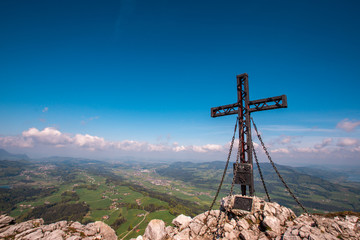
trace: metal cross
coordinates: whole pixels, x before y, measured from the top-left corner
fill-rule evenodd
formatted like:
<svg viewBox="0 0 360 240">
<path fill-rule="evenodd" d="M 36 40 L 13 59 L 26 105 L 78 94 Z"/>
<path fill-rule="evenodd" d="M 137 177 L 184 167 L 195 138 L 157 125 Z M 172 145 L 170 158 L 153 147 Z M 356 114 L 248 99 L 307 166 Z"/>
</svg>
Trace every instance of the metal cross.
<svg viewBox="0 0 360 240">
<path fill-rule="evenodd" d="M 239 141 L 241 141 L 239 145 L 240 149 L 240 164 L 234 164 L 234 176 L 235 184 L 241 184 L 241 189 L 242 195 L 246 195 L 246 186 L 249 186 L 250 197 L 254 195 L 254 189 L 253 166 L 252 153 L 253 149 L 251 134 L 251 130 L 250 113 L 258 111 L 269 110 L 280 108 L 287 108 L 287 99 L 285 95 L 250 101 L 249 96 L 248 74 L 244 73 L 237 76 L 237 95 L 238 99 L 237 103 L 211 108 L 211 118 L 235 114 L 238 114 L 239 122 Z"/>
</svg>

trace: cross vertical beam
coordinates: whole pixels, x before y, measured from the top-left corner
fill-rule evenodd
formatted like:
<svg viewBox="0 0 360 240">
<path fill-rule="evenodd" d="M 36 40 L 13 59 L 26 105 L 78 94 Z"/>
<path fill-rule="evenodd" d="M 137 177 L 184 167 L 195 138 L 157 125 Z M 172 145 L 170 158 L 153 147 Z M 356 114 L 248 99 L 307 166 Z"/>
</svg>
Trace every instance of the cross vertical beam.
<svg viewBox="0 0 360 240">
<path fill-rule="evenodd" d="M 240 164 L 247 163 L 252 165 L 252 145 L 250 117 L 249 104 L 249 92 L 248 75 L 245 73 L 237 76 L 237 85 L 238 105 L 239 133 L 239 139 L 240 143 L 239 146 L 241 147 L 240 156 Z M 253 196 L 254 191 L 253 174 L 251 174 L 250 179 L 249 192 L 250 196 Z M 242 195 L 246 195 L 246 185 L 241 185 L 241 189 Z M 236 165 L 236 170 L 238 167 Z"/>
<path fill-rule="evenodd" d="M 254 187 L 253 166 L 253 161 L 252 157 L 253 147 L 251 133 L 250 113 L 258 111 L 269 110 L 280 108 L 287 108 L 287 99 L 285 95 L 250 101 L 249 98 L 249 91 L 248 74 L 244 73 L 237 76 L 237 96 L 238 100 L 236 103 L 217 107 L 211 108 L 211 117 L 215 118 L 215 117 L 238 114 L 239 124 L 239 132 L 240 164 L 234 164 L 234 176 L 235 184 L 240 184 L 242 195 L 246 195 L 247 186 L 249 186 L 249 195 L 253 196 L 255 191 Z"/>
</svg>

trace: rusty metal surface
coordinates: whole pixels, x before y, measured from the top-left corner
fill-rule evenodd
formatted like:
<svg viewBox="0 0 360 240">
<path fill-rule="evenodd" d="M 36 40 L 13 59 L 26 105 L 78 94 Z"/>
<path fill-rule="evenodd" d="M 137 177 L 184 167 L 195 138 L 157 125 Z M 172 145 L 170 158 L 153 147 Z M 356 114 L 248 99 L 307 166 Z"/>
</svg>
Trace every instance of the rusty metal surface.
<svg viewBox="0 0 360 240">
<path fill-rule="evenodd" d="M 246 195 L 247 187 L 249 188 L 249 195 L 254 196 L 253 162 L 252 158 L 253 148 L 251 133 L 250 113 L 260 111 L 282 108 L 287 108 L 287 99 L 286 95 L 277 96 L 273 97 L 249 101 L 249 91 L 248 74 L 244 73 L 244 74 L 237 75 L 237 102 L 235 103 L 211 108 L 211 116 L 212 118 L 229 115 L 238 114 L 239 128 L 239 144 L 240 152 L 239 156 L 240 160 L 240 164 L 234 164 L 234 182 L 241 185 L 241 189 L 242 195 Z M 251 165 L 249 173 L 241 167 L 246 167 L 245 163 Z"/>
<path fill-rule="evenodd" d="M 250 101 L 249 102 L 248 106 L 249 112 L 255 112 L 259 111 L 276 109 L 281 108 L 287 108 L 287 99 L 286 95 L 282 95 L 280 96 Z M 215 118 L 216 117 L 224 116 L 229 115 L 238 114 L 239 108 L 242 106 L 238 103 L 232 103 L 234 104 L 230 104 L 217 107 L 211 108 L 211 117 Z"/>
<path fill-rule="evenodd" d="M 237 167 L 235 162 L 233 165 L 233 169 L 235 181 L 235 184 L 239 184 L 244 185 L 251 186 L 252 182 L 252 164 L 248 163 L 240 163 Z"/>
</svg>

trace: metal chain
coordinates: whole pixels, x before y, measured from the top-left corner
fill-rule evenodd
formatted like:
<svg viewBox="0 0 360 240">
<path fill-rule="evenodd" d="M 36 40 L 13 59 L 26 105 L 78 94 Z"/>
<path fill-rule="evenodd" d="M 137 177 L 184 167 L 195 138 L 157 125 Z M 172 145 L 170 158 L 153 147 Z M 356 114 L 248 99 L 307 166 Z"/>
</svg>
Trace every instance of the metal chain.
<svg viewBox="0 0 360 240">
<path fill-rule="evenodd" d="M 216 193 L 214 198 L 209 208 L 208 213 L 205 219 L 204 223 L 207 223 L 208 219 L 209 214 L 210 216 L 210 211 L 211 211 L 215 203 L 220 191 L 226 174 L 228 166 L 230 160 L 234 142 L 238 123 L 238 119 L 237 117 L 234 129 L 234 133 L 232 138 L 228 155 L 227 160 L 222 177 Z M 217 219 L 217 225 L 219 225 L 220 217 L 221 219 L 221 213 L 220 211 L 219 216 Z M 204 234 L 206 233 L 209 228 L 208 224 L 207 227 L 207 228 Z"/>
<path fill-rule="evenodd" d="M 241 134 L 239 135 L 238 148 L 236 160 L 235 166 L 237 171 L 237 169 L 239 164 L 240 158 L 241 147 L 243 142 L 241 138 L 241 137 L 243 133 L 244 129 L 242 126 L 243 126 L 243 121 L 242 119 L 240 123 L 241 127 Z M 230 191 L 229 196 L 232 196 L 233 192 L 233 190 L 235 182 L 235 176 L 236 176 L 234 172 L 233 176 L 232 183 Z M 235 170 L 234 168 L 233 171 Z"/>
<path fill-rule="evenodd" d="M 258 168 L 259 174 L 261 178 L 262 183 L 266 194 L 269 202 L 271 202 L 271 200 L 266 186 L 262 173 L 259 162 L 258 161 L 257 155 L 254 147 L 253 146 L 253 151 L 255 160 Z"/>
<path fill-rule="evenodd" d="M 258 138 L 261 143 L 262 147 L 268 158 L 275 171 L 289 193 L 297 203 L 304 211 L 305 212 L 310 215 L 306 208 L 303 206 L 291 190 L 284 180 L 280 174 L 271 158 L 271 157 L 259 133 L 258 132 L 257 128 L 252 117 L 251 116 L 251 120 L 253 124 L 254 128 Z"/>
<path fill-rule="evenodd" d="M 241 125 L 241 128 L 238 143 L 238 148 L 235 165 L 235 169 L 232 170 L 234 171 L 235 170 L 235 173 L 233 175 L 232 183 L 230 191 L 228 197 L 228 201 L 231 201 L 231 197 L 233 193 L 233 189 L 235 184 L 236 173 L 235 175 L 236 171 L 239 165 L 240 159 L 241 145 L 242 147 L 243 142 L 241 137 L 243 133 L 244 129 L 242 126 L 243 126 L 243 120 L 241 120 L 239 124 L 239 129 Z M 225 221 L 224 221 L 224 225 L 222 226 L 219 224 L 221 217 L 222 214 L 219 214 L 217 221 L 218 227 L 219 225 L 221 226 L 217 228 L 217 237 L 222 237 L 224 230 Z M 225 210 L 224 220 L 225 219 L 228 214 L 229 212 L 227 207 Z M 239 120 L 238 118 L 237 120 Z"/>
<path fill-rule="evenodd" d="M 240 158 L 240 153 L 242 142 L 240 139 L 240 135 L 241 137 L 244 129 L 241 127 L 241 134 L 239 135 L 238 148 L 236 159 L 235 168 L 237 169 L 239 164 Z M 222 226 L 219 224 L 221 217 L 222 214 L 219 214 L 217 221 L 218 227 L 219 225 L 221 226 L 217 228 L 217 237 L 221 237 L 223 235 L 225 222 L 224 220 L 224 225 Z M 235 179 L 236 175 L 234 173 L 233 176 L 231 188 L 228 197 L 228 201 L 231 201 L 231 197 L 233 193 L 234 183 L 235 185 Z M 228 209 L 225 209 L 225 213 L 224 218 L 225 220 L 228 213 Z M 241 120 L 239 124 L 239 128 L 241 126 L 243 126 L 243 121 Z M 233 169 L 233 173 L 234 171 L 236 169 Z M 238 119 L 237 120 L 238 122 Z"/>
<path fill-rule="evenodd" d="M 228 155 L 227 160 L 222 177 L 216 193 L 211 205 L 209 209 L 209 211 L 211 211 L 214 204 L 217 198 L 222 186 L 227 170 L 228 166 L 232 151 L 235 138 L 237 127 L 237 123 L 238 121 L 236 119 L 236 123 L 234 129 L 234 133 L 232 138 Z"/>
</svg>

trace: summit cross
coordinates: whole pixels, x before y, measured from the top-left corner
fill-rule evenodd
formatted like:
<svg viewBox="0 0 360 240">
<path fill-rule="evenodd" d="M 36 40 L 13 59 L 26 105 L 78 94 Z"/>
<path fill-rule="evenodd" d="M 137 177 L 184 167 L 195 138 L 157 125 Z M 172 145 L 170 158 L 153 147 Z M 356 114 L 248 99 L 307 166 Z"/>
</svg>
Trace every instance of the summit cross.
<svg viewBox="0 0 360 240">
<path fill-rule="evenodd" d="M 236 103 L 217 107 L 211 108 L 211 116 L 212 118 L 229 115 L 238 114 L 239 124 L 239 137 L 240 157 L 240 163 L 238 164 L 234 163 L 233 170 L 234 168 L 234 176 L 235 184 L 240 184 L 242 195 L 246 196 L 247 185 L 249 188 L 250 197 L 254 195 L 253 159 L 252 158 L 253 147 L 251 135 L 251 126 L 250 113 L 260 111 L 282 108 L 287 108 L 287 99 L 286 95 L 279 96 L 249 101 L 249 93 L 248 74 L 244 73 L 237 76 L 237 97 L 238 101 Z"/>
</svg>

